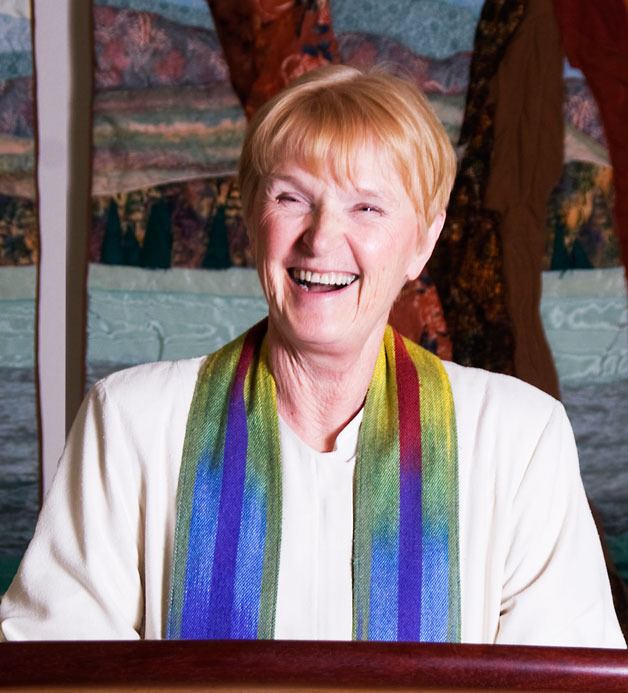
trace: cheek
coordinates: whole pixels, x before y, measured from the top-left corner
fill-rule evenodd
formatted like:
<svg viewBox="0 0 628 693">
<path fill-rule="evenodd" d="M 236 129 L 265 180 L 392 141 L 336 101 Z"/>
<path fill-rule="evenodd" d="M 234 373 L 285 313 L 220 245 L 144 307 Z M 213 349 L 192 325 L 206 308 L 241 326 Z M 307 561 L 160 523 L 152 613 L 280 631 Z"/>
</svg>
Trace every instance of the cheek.
<svg viewBox="0 0 628 693">
<path fill-rule="evenodd" d="M 290 225 L 282 218 L 276 214 L 266 210 L 262 210 L 256 227 L 255 238 L 255 243 L 258 261 L 273 262 L 281 262 L 290 250 L 292 241 L 291 240 Z"/>
<path fill-rule="evenodd" d="M 363 290 L 360 298 L 362 308 L 366 310 L 379 306 L 378 310 L 389 310 L 406 282 L 410 261 L 416 250 L 416 237 L 411 233 L 406 233 L 399 231 L 405 227 L 392 224 L 383 228 L 379 228 L 375 234 L 363 235 L 359 250 L 362 266 L 365 271 Z"/>
<path fill-rule="evenodd" d="M 286 278 L 284 266 L 289 247 L 286 243 L 287 235 L 277 220 L 266 214 L 261 217 L 255 229 L 255 262 L 261 284 L 271 309 L 280 307 L 283 302 L 282 297 L 285 291 L 284 282 Z"/>
<path fill-rule="evenodd" d="M 400 274 L 405 274 L 407 263 L 414 249 L 414 245 L 409 242 L 409 235 L 399 233 L 398 229 L 387 227 L 378 229 L 378 232 L 365 239 L 361 245 L 361 251 L 365 268 L 371 268 L 371 273 L 380 281 L 386 280 L 390 281 L 391 277 L 395 277 Z"/>
<path fill-rule="evenodd" d="M 260 223 L 257 227 L 255 234 L 254 244 L 257 263 L 267 263 L 273 258 L 277 251 L 276 247 L 277 235 L 274 231 L 273 227 L 265 223 Z"/>
<path fill-rule="evenodd" d="M 397 276 L 399 274 L 395 259 L 390 255 L 390 237 L 386 234 L 387 243 L 381 243 L 382 235 L 376 240 L 365 240 L 360 247 L 360 255 L 358 260 L 363 272 L 363 280 L 359 296 L 359 302 L 360 310 L 368 312 L 375 309 L 378 313 L 385 309 L 386 305 L 393 302 L 398 292 L 397 287 L 398 283 Z"/>
<path fill-rule="evenodd" d="M 260 241 L 257 246 L 256 267 L 262 289 L 268 303 L 271 314 L 281 309 L 285 288 L 283 284 L 284 277 L 283 270 L 278 271 L 276 263 L 273 260 L 272 252 L 268 246 L 260 236 Z"/>
</svg>

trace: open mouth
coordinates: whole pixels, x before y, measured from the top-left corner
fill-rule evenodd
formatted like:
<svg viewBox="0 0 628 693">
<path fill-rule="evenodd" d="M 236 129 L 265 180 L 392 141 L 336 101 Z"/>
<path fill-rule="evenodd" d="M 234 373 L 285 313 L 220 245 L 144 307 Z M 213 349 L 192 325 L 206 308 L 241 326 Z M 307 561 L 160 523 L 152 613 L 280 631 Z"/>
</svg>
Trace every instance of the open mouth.
<svg viewBox="0 0 628 693">
<path fill-rule="evenodd" d="M 291 268 L 288 270 L 291 278 L 295 283 L 305 291 L 318 292 L 329 292 L 341 290 L 351 285 L 358 279 L 358 275 L 352 273 L 336 272 L 328 272 L 322 273 L 296 268 Z"/>
</svg>

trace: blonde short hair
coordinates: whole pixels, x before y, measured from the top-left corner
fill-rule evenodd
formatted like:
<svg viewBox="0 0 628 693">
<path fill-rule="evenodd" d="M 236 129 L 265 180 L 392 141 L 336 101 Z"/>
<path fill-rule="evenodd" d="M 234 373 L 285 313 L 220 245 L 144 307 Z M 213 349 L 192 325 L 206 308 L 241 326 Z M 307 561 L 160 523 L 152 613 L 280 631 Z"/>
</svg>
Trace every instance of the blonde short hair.
<svg viewBox="0 0 628 693">
<path fill-rule="evenodd" d="M 390 159 L 419 215 L 429 224 L 446 208 L 456 171 L 455 154 L 445 130 L 425 98 L 411 82 L 381 71 L 365 73 L 353 67 L 334 65 L 307 73 L 261 107 L 250 122 L 240 158 L 239 179 L 245 221 L 250 224 L 253 205 L 260 183 L 286 161 L 297 161 L 317 175 L 329 169 L 336 180 L 351 179 L 351 162 L 364 143 L 374 142 Z"/>
</svg>

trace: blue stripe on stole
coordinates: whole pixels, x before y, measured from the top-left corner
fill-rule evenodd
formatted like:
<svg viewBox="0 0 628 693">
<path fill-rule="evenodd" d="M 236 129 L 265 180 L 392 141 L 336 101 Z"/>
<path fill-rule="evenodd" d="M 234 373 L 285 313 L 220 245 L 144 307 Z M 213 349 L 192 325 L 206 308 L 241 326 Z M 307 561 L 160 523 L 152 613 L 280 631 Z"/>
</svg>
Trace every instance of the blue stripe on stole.
<svg viewBox="0 0 628 693">
<path fill-rule="evenodd" d="M 217 532 L 215 556 L 210 589 L 209 620 L 207 627 L 207 639 L 228 639 L 232 637 L 231 628 L 236 560 L 238 547 L 246 469 L 248 437 L 245 406 L 242 383 L 244 379 L 242 362 L 239 362 L 228 407 L 228 415 L 224 449 L 224 467 L 217 523 Z"/>
<path fill-rule="evenodd" d="M 258 635 L 259 612 L 261 604 L 262 580 L 266 536 L 267 514 L 267 490 L 263 479 L 250 478 L 247 473 L 242 511 L 242 522 L 238 548 L 235 579 L 231 637 L 235 639 L 256 639 Z"/>
<path fill-rule="evenodd" d="M 173 636 L 187 639 L 195 639 L 204 638 L 209 616 L 209 590 L 211 581 L 217 525 L 213 518 L 217 517 L 222 477 L 222 465 L 212 463 L 207 450 L 202 456 L 197 467 L 194 485 L 193 504 L 190 522 L 187 561 L 183 599 L 180 636 L 176 632 Z"/>
<path fill-rule="evenodd" d="M 448 642 L 449 601 L 449 561 L 448 528 L 445 514 L 445 519 L 439 519 L 435 522 L 424 516 L 423 553 L 424 557 L 422 583 L 422 603 L 421 642 Z"/>
<path fill-rule="evenodd" d="M 398 533 L 395 528 L 385 528 L 373 533 L 372 544 L 371 575 L 368 632 L 368 639 L 374 641 L 397 641 L 398 612 L 398 574 L 399 552 Z"/>
<path fill-rule="evenodd" d="M 415 459 L 401 470 L 400 497 L 400 521 L 399 538 L 400 554 L 398 598 L 399 603 L 397 641 L 420 642 L 422 611 L 422 586 L 423 564 L 422 541 L 422 479 L 419 466 L 420 460 Z"/>
</svg>

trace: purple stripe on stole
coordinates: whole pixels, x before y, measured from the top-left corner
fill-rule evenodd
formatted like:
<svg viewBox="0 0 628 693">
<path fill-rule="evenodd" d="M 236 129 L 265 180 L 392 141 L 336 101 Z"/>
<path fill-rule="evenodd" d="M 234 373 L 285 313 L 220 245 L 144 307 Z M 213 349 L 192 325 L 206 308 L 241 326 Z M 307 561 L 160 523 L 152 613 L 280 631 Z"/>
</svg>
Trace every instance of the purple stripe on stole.
<svg viewBox="0 0 628 693">
<path fill-rule="evenodd" d="M 228 405 L 228 415 L 224 449 L 224 463 L 221 494 L 218 514 L 216 543 L 210 592 L 209 621 L 207 628 L 207 639 L 237 638 L 239 634 L 231 632 L 236 562 L 246 471 L 248 437 L 244 391 L 244 384 L 259 338 L 254 327 L 246 337 L 236 371 Z"/>
<path fill-rule="evenodd" d="M 400 472 L 399 564 L 398 581 L 398 629 L 397 640 L 402 641 L 419 641 L 421 621 L 422 544 L 422 490 L 421 469 L 422 465 L 421 444 L 419 382 L 416 369 L 405 348 L 401 336 L 395 333 L 395 353 L 399 424 Z"/>
</svg>

